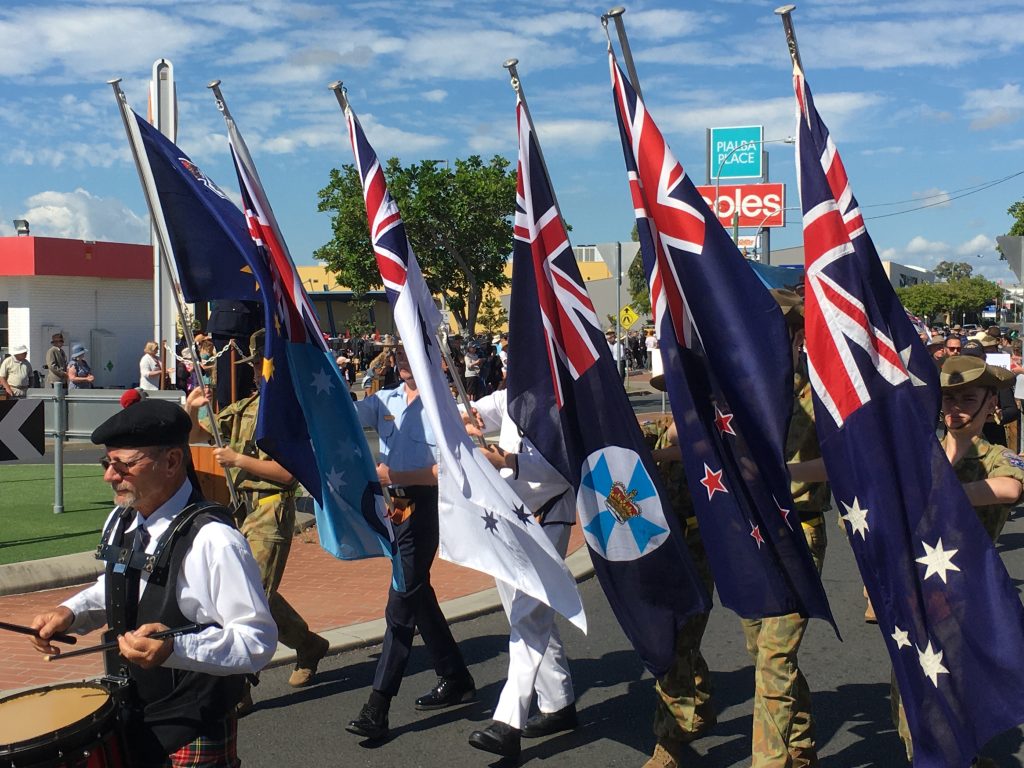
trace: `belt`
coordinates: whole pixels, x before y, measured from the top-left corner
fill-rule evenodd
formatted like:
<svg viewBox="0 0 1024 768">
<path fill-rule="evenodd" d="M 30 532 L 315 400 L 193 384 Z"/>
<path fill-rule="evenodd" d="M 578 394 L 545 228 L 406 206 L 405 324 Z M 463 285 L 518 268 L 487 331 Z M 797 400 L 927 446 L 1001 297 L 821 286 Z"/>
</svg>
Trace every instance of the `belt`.
<svg viewBox="0 0 1024 768">
<path fill-rule="evenodd" d="M 699 525 L 696 515 L 686 518 L 686 526 L 688 530 L 698 529 Z"/>
<path fill-rule="evenodd" d="M 282 498 L 287 498 L 294 497 L 295 491 L 248 490 L 242 490 L 247 494 L 252 502 L 261 504 L 265 504 L 275 502 Z"/>
<path fill-rule="evenodd" d="M 818 525 L 823 524 L 823 515 L 819 514 L 807 520 L 801 520 L 801 524 L 804 528 L 811 529 Z"/>
<path fill-rule="evenodd" d="M 394 498 L 410 498 L 416 495 L 428 494 L 438 486 L 424 485 L 401 486 L 399 485 L 388 485 L 386 487 L 389 495 Z"/>
</svg>

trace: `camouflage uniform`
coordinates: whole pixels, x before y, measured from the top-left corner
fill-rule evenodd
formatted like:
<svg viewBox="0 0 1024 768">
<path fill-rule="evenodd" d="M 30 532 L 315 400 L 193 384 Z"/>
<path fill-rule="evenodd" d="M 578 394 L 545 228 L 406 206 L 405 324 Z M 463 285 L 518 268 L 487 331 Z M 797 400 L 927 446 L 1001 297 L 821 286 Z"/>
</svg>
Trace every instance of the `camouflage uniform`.
<svg viewBox="0 0 1024 768">
<path fill-rule="evenodd" d="M 982 437 L 976 437 L 972 447 L 953 467 L 959 481 L 963 484 L 998 477 L 1012 477 L 1024 483 L 1024 458 L 1003 446 L 991 444 Z M 991 540 L 995 543 L 1009 517 L 1010 505 L 998 504 L 973 508 Z M 892 719 L 906 748 L 908 759 L 912 761 L 913 747 L 908 724 L 893 673 L 891 680 L 891 711 Z"/>
<path fill-rule="evenodd" d="M 248 541 L 260 570 L 261 578 L 273 617 L 278 627 L 280 643 L 297 650 L 305 650 L 317 636 L 310 631 L 307 624 L 278 591 L 294 535 L 296 481 L 286 486 L 239 470 L 233 470 L 236 486 L 245 496 L 251 511 L 242 510 L 235 521 Z M 239 453 L 269 461 L 269 456 L 257 447 L 254 439 L 260 398 L 258 392 L 221 409 L 217 415 L 218 427 L 227 446 Z"/>
<path fill-rule="evenodd" d="M 709 617 L 708 612 L 689 617 L 677 636 L 674 662 L 665 675 L 655 682 L 658 696 L 654 718 L 653 729 L 658 742 L 671 754 L 675 754 L 681 746 L 702 736 L 716 723 L 716 717 L 711 701 L 712 693 L 709 668 L 700 651 L 701 642 Z M 714 586 L 705 550 L 701 538 L 682 463 L 678 461 L 664 461 L 657 464 L 671 501 L 671 505 L 685 531 L 685 538 L 695 565 L 706 588 L 710 594 Z M 644 435 L 652 449 L 666 447 L 665 435 L 673 419 L 668 417 L 641 425 Z"/>
<path fill-rule="evenodd" d="M 809 685 L 798 666 L 797 654 L 808 624 L 808 619 L 795 614 L 758 620 L 741 619 L 747 648 L 755 663 L 755 687 L 752 744 L 752 768 L 799 768 L 818 765 Z M 792 483 L 791 492 L 812 557 L 820 574 L 828 541 L 822 513 L 830 506 L 830 489 L 827 483 Z M 811 388 L 806 376 L 798 373 L 794 379 L 794 398 L 792 419 L 786 445 L 785 459 L 790 462 L 807 461 L 821 456 L 815 430 Z"/>
</svg>

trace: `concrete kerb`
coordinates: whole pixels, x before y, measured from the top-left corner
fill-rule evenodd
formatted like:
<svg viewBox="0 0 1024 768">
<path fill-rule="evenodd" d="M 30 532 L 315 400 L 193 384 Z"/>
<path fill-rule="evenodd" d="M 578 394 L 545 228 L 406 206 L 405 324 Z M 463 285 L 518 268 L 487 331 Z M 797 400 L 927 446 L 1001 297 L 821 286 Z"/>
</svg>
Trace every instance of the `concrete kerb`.
<svg viewBox="0 0 1024 768">
<path fill-rule="evenodd" d="M 385 620 L 382 618 L 361 623 L 318 632 L 330 642 L 329 656 L 382 643 L 386 627 Z M 449 624 L 472 619 L 501 609 L 501 603 L 496 587 L 446 601 L 440 606 Z M 591 577 L 595 571 L 586 545 L 567 555 L 566 564 L 576 581 L 581 582 Z M 295 651 L 280 644 L 268 667 L 294 664 L 296 660 Z"/>
</svg>

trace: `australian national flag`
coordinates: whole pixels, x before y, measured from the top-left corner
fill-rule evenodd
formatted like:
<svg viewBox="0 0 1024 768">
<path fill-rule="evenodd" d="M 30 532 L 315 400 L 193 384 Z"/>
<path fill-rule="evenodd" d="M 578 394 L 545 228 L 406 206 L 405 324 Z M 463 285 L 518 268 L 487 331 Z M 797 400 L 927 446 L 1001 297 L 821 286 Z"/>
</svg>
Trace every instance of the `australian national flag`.
<svg viewBox="0 0 1024 768">
<path fill-rule="evenodd" d="M 794 395 L 791 344 L 783 315 L 773 299 L 704 202 L 609 50 L 613 93 L 664 370 L 666 384 L 682 450 L 685 472 L 721 602 L 746 619 L 795 613 L 832 620 L 827 599 L 804 538 L 800 518 L 790 494 L 784 451 Z"/>
<path fill-rule="evenodd" d="M 321 545 L 338 558 L 353 559 L 384 555 L 392 558 L 395 584 L 403 585 L 399 558 L 394 557 L 393 532 L 388 520 L 374 460 L 351 401 L 349 390 L 326 344 L 313 307 L 292 260 L 246 146 L 226 107 L 224 113 L 248 226 L 255 248 L 252 268 L 264 291 L 266 334 L 261 381 L 261 396 L 256 435 L 257 444 L 294 475 L 316 500 L 315 511 Z"/>
<path fill-rule="evenodd" d="M 186 301 L 199 302 L 217 299 L 263 300 L 249 261 L 254 249 L 243 215 L 221 189 L 185 153 L 145 120 L 132 111 L 130 116 L 137 124 L 159 200 L 159 211 L 166 223 L 181 290 Z"/>
<path fill-rule="evenodd" d="M 972 508 L 935 434 L 938 392 L 934 367 L 925 362 L 924 350 L 882 270 L 836 148 L 817 111 L 801 70 L 794 68 L 798 126 L 798 168 L 804 228 L 807 350 L 823 456 L 835 496 L 892 662 L 913 739 L 915 767 L 949 768 L 966 766 L 991 737 L 1024 721 L 1024 609 L 999 557 Z"/>
<path fill-rule="evenodd" d="M 510 343 L 507 381 L 509 414 L 546 459 L 565 476 L 577 491 L 577 507 L 597 576 L 619 622 L 647 668 L 656 678 L 664 674 L 673 661 L 676 637 L 688 614 L 709 610 L 710 599 L 696 575 L 677 517 L 673 514 L 657 470 L 616 371 L 615 363 L 580 273 L 533 135 L 524 103 L 517 103 L 519 151 L 510 320 Z"/>
</svg>

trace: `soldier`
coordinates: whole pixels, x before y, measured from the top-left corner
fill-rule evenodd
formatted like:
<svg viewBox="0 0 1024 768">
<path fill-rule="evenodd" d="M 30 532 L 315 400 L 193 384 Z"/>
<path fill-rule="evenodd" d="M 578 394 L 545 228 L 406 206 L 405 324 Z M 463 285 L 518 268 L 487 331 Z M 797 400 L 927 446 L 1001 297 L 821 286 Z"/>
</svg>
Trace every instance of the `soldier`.
<svg viewBox="0 0 1024 768">
<path fill-rule="evenodd" d="M 741 619 L 748 651 L 755 662 L 755 687 L 752 746 L 752 768 L 801 768 L 818 765 L 809 687 L 798 665 L 797 654 L 809 620 L 797 614 L 755 620 Z M 820 574 L 827 543 L 823 514 L 831 505 L 829 484 L 818 479 L 824 476 L 814 423 L 812 393 L 805 363 L 801 355 L 804 339 L 803 297 L 792 291 L 775 289 L 771 292 L 781 307 L 790 331 L 794 363 L 794 390 L 793 413 L 786 445 L 785 458 L 791 465 L 791 493 L 814 562 Z"/>
<path fill-rule="evenodd" d="M 716 723 L 709 669 L 700 651 L 701 641 L 708 622 L 709 612 L 690 616 L 677 636 L 674 662 L 668 671 L 656 681 L 657 698 L 653 727 L 657 741 L 653 755 L 643 768 L 675 768 L 680 765 L 680 754 L 682 747 L 707 733 Z M 672 508 L 684 528 L 686 541 L 695 565 L 710 595 L 713 591 L 714 585 L 685 476 L 675 426 L 670 416 L 642 424 L 642 431 L 651 448 L 663 481 L 670 495 Z M 660 374 L 651 378 L 652 388 L 664 391 L 664 376 Z"/>
<path fill-rule="evenodd" d="M 998 403 L 998 392 L 1014 387 L 1015 375 L 1004 368 L 987 364 L 977 357 L 964 355 L 945 359 L 940 372 L 943 420 L 947 431 L 942 445 L 980 521 L 994 543 L 1008 520 L 1010 507 L 1018 502 L 1024 490 L 1024 458 L 1008 449 L 990 443 L 981 435 L 988 417 L 994 413 Z M 913 760 L 913 747 L 907 722 L 893 676 L 891 693 L 892 717 L 906 748 L 908 760 Z M 988 758 L 978 757 L 975 766 L 995 765 Z"/>
<path fill-rule="evenodd" d="M 295 492 L 298 484 L 290 473 L 255 445 L 255 434 L 260 396 L 258 391 L 220 410 L 217 416 L 217 427 L 227 445 L 214 450 L 215 459 L 227 471 L 232 472 L 236 486 L 248 503 L 237 522 L 240 530 L 249 543 L 259 567 L 273 617 L 278 626 L 280 642 L 296 651 L 297 661 L 288 682 L 292 687 L 304 687 L 312 682 L 319 663 L 329 650 L 329 641 L 310 631 L 306 622 L 278 591 L 285 568 L 295 528 Z M 193 425 L 190 442 L 213 443 L 213 438 L 200 421 L 199 410 L 209 403 L 209 392 L 197 387 L 187 397 L 186 406 Z M 251 336 L 249 361 L 257 371 L 262 359 L 260 351 L 264 331 L 258 331 Z M 252 707 L 247 691 L 241 706 L 242 714 Z"/>
</svg>

